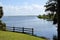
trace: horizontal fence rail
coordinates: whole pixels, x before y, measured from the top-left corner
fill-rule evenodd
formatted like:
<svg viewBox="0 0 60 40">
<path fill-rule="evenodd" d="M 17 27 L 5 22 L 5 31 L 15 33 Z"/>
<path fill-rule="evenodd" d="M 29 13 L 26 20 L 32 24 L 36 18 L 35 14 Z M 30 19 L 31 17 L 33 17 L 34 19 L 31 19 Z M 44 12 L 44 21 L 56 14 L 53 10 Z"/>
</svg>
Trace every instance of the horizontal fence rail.
<svg viewBox="0 0 60 40">
<path fill-rule="evenodd" d="M 34 35 L 34 29 L 33 28 L 29 28 L 19 27 L 9 27 L 9 26 L 6 28 L 10 31 L 17 32 L 27 33 L 33 35 Z"/>
</svg>

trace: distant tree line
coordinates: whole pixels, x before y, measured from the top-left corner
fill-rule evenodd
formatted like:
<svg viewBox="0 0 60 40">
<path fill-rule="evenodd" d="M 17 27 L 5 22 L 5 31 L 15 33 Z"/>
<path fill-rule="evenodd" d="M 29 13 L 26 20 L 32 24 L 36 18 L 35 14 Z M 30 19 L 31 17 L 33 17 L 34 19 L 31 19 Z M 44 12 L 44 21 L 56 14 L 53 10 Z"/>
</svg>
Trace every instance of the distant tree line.
<svg viewBox="0 0 60 40">
<path fill-rule="evenodd" d="M 36 16 L 39 18 L 42 19 L 47 19 L 53 21 L 55 15 L 50 13 L 46 14 L 48 15 L 45 14 Z"/>
</svg>

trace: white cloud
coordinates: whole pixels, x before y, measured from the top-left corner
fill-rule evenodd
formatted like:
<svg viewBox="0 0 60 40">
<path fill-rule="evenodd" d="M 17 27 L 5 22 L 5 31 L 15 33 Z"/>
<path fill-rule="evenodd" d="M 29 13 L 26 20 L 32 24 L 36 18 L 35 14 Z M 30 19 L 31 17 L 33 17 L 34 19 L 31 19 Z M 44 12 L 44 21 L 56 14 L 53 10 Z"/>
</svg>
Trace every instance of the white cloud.
<svg viewBox="0 0 60 40">
<path fill-rule="evenodd" d="M 36 15 L 43 14 L 44 13 L 44 9 L 45 9 L 43 6 L 43 5 L 34 4 L 28 5 L 28 3 L 23 4 L 25 5 L 19 5 L 21 6 L 17 5 L 19 6 L 14 5 L 16 6 L 10 5 L 4 5 L 1 3 L 0 3 L 3 7 L 4 11 L 4 15 L 8 15 L 6 16 L 11 15 Z"/>
</svg>

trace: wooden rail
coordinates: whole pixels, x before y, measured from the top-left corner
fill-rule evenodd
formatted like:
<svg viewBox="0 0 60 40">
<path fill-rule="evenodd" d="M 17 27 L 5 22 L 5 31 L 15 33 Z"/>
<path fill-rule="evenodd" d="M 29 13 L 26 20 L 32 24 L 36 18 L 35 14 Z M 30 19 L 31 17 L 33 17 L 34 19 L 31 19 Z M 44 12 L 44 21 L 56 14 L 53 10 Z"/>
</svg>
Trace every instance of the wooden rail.
<svg viewBox="0 0 60 40">
<path fill-rule="evenodd" d="M 33 35 L 34 35 L 34 29 L 33 28 L 29 28 L 19 27 L 8 27 L 8 30 L 11 31 L 12 30 L 14 32 L 18 32 L 27 33 Z"/>
</svg>

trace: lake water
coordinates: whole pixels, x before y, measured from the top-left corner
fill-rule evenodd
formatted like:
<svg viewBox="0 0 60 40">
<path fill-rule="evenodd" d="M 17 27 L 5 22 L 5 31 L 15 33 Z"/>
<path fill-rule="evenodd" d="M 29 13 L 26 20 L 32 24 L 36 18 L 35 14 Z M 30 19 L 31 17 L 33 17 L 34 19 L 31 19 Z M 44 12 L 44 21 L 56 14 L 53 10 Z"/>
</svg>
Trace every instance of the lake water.
<svg viewBox="0 0 60 40">
<path fill-rule="evenodd" d="M 3 22 L 4 22 L 8 25 L 6 26 L 11 26 L 20 27 L 33 28 L 34 28 L 34 34 L 40 36 L 47 37 L 45 38 L 50 38 L 50 39 L 54 37 L 52 36 L 57 34 L 57 30 L 55 24 L 54 26 L 52 21 L 48 21 L 41 19 L 37 18 L 37 16 L 5 16 L 2 18 Z"/>
</svg>

